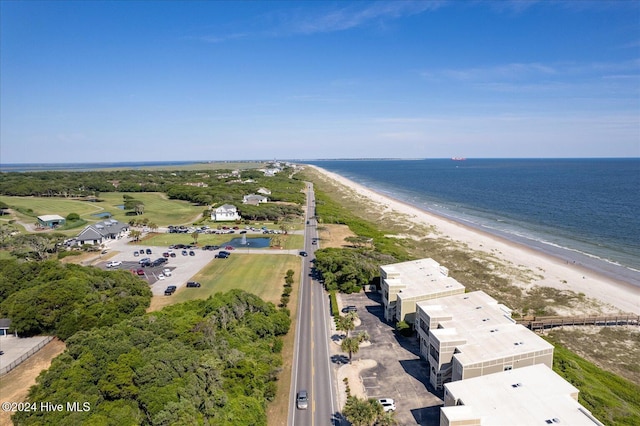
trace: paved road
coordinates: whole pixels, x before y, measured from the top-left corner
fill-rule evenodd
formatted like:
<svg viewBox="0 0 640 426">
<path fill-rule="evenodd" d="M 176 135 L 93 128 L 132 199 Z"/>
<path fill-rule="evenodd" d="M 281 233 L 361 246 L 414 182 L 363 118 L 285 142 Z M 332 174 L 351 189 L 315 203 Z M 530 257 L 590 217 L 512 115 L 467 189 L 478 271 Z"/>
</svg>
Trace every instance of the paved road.
<svg viewBox="0 0 640 426">
<path fill-rule="evenodd" d="M 303 259 L 303 269 L 298 308 L 298 323 L 296 331 L 293 376 L 290 394 L 289 426 L 311 426 L 316 425 L 339 424 L 335 420 L 337 412 L 335 373 L 330 364 L 329 343 L 330 330 L 329 323 L 330 319 L 328 295 L 317 281 L 311 278 L 314 254 L 317 247 L 314 243 L 317 239 L 316 221 L 313 216 L 315 202 L 312 185 L 307 183 L 307 224 L 305 232 L 305 250 L 310 255 Z M 309 407 L 305 410 L 296 409 L 295 399 L 297 392 L 304 389 L 309 392 Z"/>
</svg>

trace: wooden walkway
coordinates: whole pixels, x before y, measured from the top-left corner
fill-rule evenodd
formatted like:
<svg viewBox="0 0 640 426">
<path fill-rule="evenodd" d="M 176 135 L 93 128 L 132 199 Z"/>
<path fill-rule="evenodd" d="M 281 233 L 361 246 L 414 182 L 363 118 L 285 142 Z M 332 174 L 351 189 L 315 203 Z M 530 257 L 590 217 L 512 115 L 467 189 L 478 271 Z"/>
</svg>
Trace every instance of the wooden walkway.
<svg viewBox="0 0 640 426">
<path fill-rule="evenodd" d="M 523 325 L 533 331 L 565 326 L 603 326 L 640 325 L 640 315 L 623 314 L 621 315 L 595 316 L 557 317 L 559 316 L 537 317 L 516 320 L 517 323 Z"/>
</svg>

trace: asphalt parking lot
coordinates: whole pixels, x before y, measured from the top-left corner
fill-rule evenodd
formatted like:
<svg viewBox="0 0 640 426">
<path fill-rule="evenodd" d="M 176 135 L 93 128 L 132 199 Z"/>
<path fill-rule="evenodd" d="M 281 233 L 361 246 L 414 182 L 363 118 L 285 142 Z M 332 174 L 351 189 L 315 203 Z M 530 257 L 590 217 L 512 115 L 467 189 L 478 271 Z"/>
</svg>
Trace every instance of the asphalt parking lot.
<svg viewBox="0 0 640 426">
<path fill-rule="evenodd" d="M 154 260 L 161 257 L 163 252 L 167 251 L 168 247 L 151 246 L 152 254 L 146 254 L 135 257 L 134 250 L 148 247 L 142 245 L 136 246 L 128 244 L 128 239 L 113 240 L 107 243 L 109 257 L 98 263 L 97 267 L 113 270 L 123 270 L 144 269 L 145 275 L 140 277 L 147 280 L 154 295 L 163 295 L 167 286 L 174 285 L 179 289 L 199 271 L 212 261 L 217 251 L 209 251 L 193 248 L 195 256 L 183 256 L 180 250 L 174 250 L 176 257 L 169 257 L 167 262 L 160 266 L 142 268 L 139 263 L 140 259 L 147 258 Z M 171 269 L 171 276 L 163 279 L 157 279 L 165 268 Z M 116 260 L 124 262 L 119 266 L 111 268 L 106 268 L 107 262 Z"/>
<path fill-rule="evenodd" d="M 368 398 L 391 398 L 395 400 L 396 408 L 396 418 L 399 425 L 439 425 L 440 407 L 443 403 L 441 398 L 435 394 L 433 389 L 429 384 L 428 372 L 426 362 L 419 357 L 419 344 L 417 338 L 406 338 L 397 334 L 392 326 L 384 321 L 380 294 L 376 292 L 363 292 L 356 294 L 340 294 L 341 306 L 353 305 L 357 307 L 361 324 L 357 326 L 354 333 L 365 331 L 370 335 L 371 346 L 362 347 L 354 358 L 361 359 L 373 359 L 377 363 L 376 367 L 362 372 L 361 377 Z"/>
<path fill-rule="evenodd" d="M 162 256 L 163 252 L 167 251 L 169 247 L 137 245 L 129 244 L 129 238 L 122 238 L 117 240 L 111 240 L 105 243 L 108 252 L 94 265 L 102 268 L 112 270 L 124 270 L 141 269 L 145 270 L 145 275 L 140 277 L 147 280 L 154 295 L 164 296 L 165 289 L 170 285 L 174 285 L 179 289 L 187 284 L 186 282 L 191 281 L 193 276 L 214 259 L 219 250 L 212 251 L 199 248 L 193 248 L 194 256 L 185 256 L 181 254 L 182 249 L 173 249 L 177 257 L 169 257 L 168 262 L 160 266 L 142 268 L 139 263 L 141 259 L 149 257 L 152 261 Z M 231 252 L 233 256 L 245 253 L 256 254 L 260 253 L 271 254 L 298 254 L 298 250 L 277 250 L 240 248 Z M 158 277 L 164 268 L 170 268 L 172 276 L 159 280 Z M 148 248 L 152 249 L 152 254 L 140 254 L 134 257 L 134 251 Z M 122 261 L 122 265 L 112 268 L 106 268 L 107 263 L 111 261 Z"/>
</svg>

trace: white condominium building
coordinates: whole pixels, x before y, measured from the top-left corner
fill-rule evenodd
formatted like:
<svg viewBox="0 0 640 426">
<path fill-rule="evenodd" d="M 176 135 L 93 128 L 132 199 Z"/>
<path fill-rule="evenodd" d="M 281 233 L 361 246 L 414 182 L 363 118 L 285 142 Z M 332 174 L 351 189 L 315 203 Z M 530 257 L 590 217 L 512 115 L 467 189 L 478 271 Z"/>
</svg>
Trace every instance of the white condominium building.
<svg viewBox="0 0 640 426">
<path fill-rule="evenodd" d="M 477 291 L 417 303 L 416 326 L 419 335 L 421 355 L 428 361 L 431 384 L 437 389 L 441 389 L 445 383 L 476 377 L 537 364 L 544 364 L 552 368 L 553 354 L 553 346 L 534 333 L 511 319 L 511 310 L 483 292 Z"/>
<path fill-rule="evenodd" d="M 578 401 L 578 389 L 565 380 L 545 365 L 540 364 L 445 384 L 444 403 L 440 413 L 440 426 L 460 426 L 464 425 L 493 426 L 513 425 L 602 426 L 600 422 L 585 408 Z"/>
<path fill-rule="evenodd" d="M 403 320 L 409 323 L 415 323 L 416 302 L 452 295 L 464 293 L 465 287 L 454 279 L 448 276 L 448 269 L 432 259 L 428 258 L 418 260 L 380 266 L 382 299 L 385 319 L 390 322 Z"/>
</svg>

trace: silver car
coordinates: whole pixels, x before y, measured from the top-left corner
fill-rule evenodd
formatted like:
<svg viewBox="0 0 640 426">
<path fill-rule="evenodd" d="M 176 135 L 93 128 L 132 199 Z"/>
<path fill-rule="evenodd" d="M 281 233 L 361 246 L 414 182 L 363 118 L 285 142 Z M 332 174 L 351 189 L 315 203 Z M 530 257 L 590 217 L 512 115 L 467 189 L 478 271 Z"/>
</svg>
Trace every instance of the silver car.
<svg viewBox="0 0 640 426">
<path fill-rule="evenodd" d="M 302 390 L 297 393 L 296 402 L 296 404 L 298 409 L 307 409 L 308 407 L 308 394 L 306 390 Z"/>
</svg>

